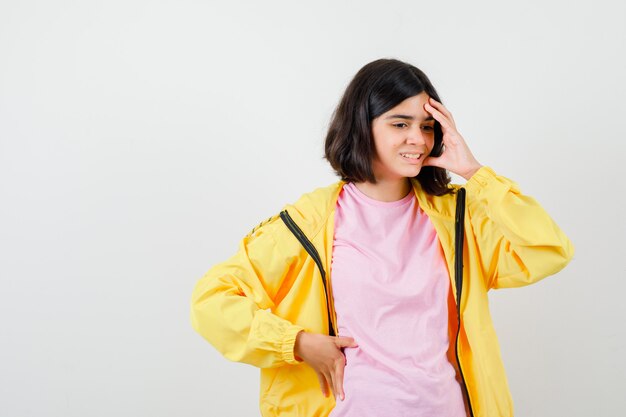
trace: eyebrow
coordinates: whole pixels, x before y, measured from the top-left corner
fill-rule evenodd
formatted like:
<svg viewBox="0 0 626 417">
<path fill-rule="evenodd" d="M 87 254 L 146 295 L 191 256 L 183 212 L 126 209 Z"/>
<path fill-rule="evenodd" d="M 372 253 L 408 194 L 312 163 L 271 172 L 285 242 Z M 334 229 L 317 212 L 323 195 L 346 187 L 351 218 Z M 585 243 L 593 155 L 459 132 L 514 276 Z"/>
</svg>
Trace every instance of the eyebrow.
<svg viewBox="0 0 626 417">
<path fill-rule="evenodd" d="M 386 117 L 385 120 L 395 118 L 403 119 L 408 120 L 415 120 L 415 117 L 408 115 L 398 114 L 394 114 Z M 435 119 L 431 116 L 427 116 L 423 121 L 430 121 Z"/>
</svg>

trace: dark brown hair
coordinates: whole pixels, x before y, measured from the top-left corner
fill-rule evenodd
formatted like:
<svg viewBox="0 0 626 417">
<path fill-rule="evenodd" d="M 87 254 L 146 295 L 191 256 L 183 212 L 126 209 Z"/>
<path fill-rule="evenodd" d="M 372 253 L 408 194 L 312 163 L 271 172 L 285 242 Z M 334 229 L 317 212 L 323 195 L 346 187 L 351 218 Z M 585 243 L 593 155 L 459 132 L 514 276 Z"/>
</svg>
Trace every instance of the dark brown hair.
<svg viewBox="0 0 626 417">
<path fill-rule="evenodd" d="M 372 161 L 375 154 L 375 148 L 371 128 L 372 120 L 394 107 L 406 99 L 424 92 L 441 103 L 441 100 L 427 76 L 419 69 L 414 66 L 396 59 L 379 59 L 367 64 L 359 70 L 349 84 L 332 116 L 325 142 L 325 153 L 324 157 L 343 181 L 377 183 L 372 168 Z M 424 166 L 420 171 L 416 178 L 427 193 L 435 195 L 443 195 L 454 191 L 449 185 L 451 179 L 447 171 L 440 167 Z M 434 131 L 434 145 L 429 156 L 440 156 L 443 149 L 441 125 L 435 120 Z"/>
</svg>

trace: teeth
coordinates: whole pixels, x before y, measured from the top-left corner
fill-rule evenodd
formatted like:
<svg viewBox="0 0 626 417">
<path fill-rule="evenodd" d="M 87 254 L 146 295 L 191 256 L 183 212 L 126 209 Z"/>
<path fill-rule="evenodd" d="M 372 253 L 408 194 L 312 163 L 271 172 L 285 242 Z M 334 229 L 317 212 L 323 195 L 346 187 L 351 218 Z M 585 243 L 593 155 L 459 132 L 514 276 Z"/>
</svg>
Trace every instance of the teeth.
<svg viewBox="0 0 626 417">
<path fill-rule="evenodd" d="M 422 155 L 420 154 L 400 154 L 404 157 L 415 159 L 417 159 Z"/>
</svg>

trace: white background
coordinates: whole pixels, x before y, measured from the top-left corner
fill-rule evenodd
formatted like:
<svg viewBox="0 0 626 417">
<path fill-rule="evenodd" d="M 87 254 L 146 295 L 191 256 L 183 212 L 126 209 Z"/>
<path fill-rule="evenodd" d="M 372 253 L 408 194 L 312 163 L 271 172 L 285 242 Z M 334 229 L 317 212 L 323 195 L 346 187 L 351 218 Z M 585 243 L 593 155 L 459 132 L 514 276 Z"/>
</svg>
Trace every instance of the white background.
<svg viewBox="0 0 626 417">
<path fill-rule="evenodd" d="M 385 57 L 410 61 L 428 74 L 478 160 L 515 181 L 544 206 L 575 244 L 576 258 L 560 273 L 529 287 L 491 292 L 491 307 L 518 416 L 616 416 L 625 410 L 624 243 L 625 68 L 626 36 L 623 1 L 426 2 L 374 1 L 259 2 L 159 1 L 0 1 L 0 417 L 55 416 L 258 416 L 258 368 L 227 361 L 191 329 L 189 307 L 192 287 L 210 266 L 231 256 L 243 234 L 303 193 L 337 180 L 321 153 L 330 115 L 350 79 L 366 62 Z"/>
</svg>

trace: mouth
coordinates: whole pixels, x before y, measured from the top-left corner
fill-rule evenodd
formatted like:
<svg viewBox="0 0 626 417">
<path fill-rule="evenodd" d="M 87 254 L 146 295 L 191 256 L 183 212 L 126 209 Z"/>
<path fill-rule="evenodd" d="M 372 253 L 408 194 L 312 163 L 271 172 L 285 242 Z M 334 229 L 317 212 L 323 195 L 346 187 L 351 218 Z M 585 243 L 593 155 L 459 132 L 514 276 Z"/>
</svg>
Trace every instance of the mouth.
<svg viewBox="0 0 626 417">
<path fill-rule="evenodd" d="M 400 155 L 405 159 L 409 160 L 410 161 L 416 161 L 420 160 L 423 154 L 419 153 L 401 153 Z"/>
</svg>

